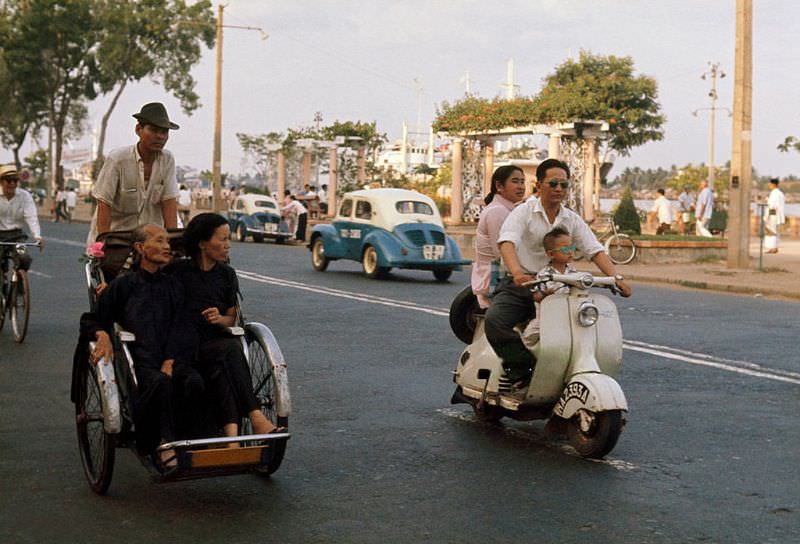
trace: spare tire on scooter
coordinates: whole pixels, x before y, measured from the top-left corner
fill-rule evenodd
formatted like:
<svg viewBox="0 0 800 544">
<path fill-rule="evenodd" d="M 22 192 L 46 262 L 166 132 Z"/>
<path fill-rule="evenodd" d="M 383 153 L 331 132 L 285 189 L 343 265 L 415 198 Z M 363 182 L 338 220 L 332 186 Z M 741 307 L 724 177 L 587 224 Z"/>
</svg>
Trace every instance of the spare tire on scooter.
<svg viewBox="0 0 800 544">
<path fill-rule="evenodd" d="M 473 293 L 469 285 L 456 295 L 451 305 L 449 315 L 450 326 L 456 337 L 466 344 L 472 343 L 476 325 L 476 315 L 481 313 L 477 298 Z"/>
</svg>

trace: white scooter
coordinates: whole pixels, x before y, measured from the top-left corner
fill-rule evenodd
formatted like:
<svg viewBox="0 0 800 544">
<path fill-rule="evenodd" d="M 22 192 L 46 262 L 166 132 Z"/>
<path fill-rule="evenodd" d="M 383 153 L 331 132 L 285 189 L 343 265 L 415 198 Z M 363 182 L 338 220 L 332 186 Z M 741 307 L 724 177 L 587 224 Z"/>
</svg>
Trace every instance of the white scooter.
<svg viewBox="0 0 800 544">
<path fill-rule="evenodd" d="M 454 373 L 454 382 L 458 385 L 450 403 L 466 403 L 472 406 L 477 416 L 483 420 L 498 421 L 504 416 L 519 420 L 549 419 L 549 429 L 565 429 L 572 445 L 582 457 L 602 458 L 614 448 L 625 422 L 623 414 L 629 410 L 622 389 L 615 379 L 621 365 L 622 351 L 622 333 L 616 306 L 608 297 L 589 290 L 593 286 L 606 287 L 616 293 L 614 277 L 594 277 L 588 273 L 570 273 L 541 278 L 527 284 L 531 287 L 549 281 L 561 282 L 569 286 L 569 294 L 553 294 L 543 299 L 540 310 L 540 340 L 530 349 L 536 359 L 534 372 L 527 389 L 512 392 L 512 385 L 505 375 L 501 361 L 485 337 L 483 319 L 480 315 L 475 323 L 473 341 L 462 353 Z"/>
</svg>

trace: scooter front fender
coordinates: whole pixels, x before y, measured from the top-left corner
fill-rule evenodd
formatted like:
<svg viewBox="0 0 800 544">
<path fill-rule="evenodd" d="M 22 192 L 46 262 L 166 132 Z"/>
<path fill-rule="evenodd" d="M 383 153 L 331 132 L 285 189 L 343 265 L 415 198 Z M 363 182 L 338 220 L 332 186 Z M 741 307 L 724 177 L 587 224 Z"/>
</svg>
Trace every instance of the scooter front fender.
<svg viewBox="0 0 800 544">
<path fill-rule="evenodd" d="M 594 413 L 615 410 L 622 410 L 627 411 L 628 407 L 625 396 L 619 384 L 612 377 L 599 373 L 588 373 L 574 376 L 564 389 L 554 409 L 554 413 L 561 418 L 568 419 L 575 415 L 578 410 L 583 409 Z"/>
</svg>

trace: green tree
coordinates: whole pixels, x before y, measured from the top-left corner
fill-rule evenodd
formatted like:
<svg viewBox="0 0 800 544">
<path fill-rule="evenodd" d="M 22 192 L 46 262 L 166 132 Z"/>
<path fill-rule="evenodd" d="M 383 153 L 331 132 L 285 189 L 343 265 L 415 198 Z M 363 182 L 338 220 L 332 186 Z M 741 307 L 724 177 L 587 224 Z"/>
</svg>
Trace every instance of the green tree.
<svg viewBox="0 0 800 544">
<path fill-rule="evenodd" d="M 7 33 L 4 53 L 9 66 L 21 66 L 31 70 L 38 69 L 39 76 L 36 81 L 45 97 L 48 124 L 53 131 L 54 151 L 52 167 L 59 172 L 63 145 L 71 127 L 75 126 L 74 115 L 85 115 L 84 102 L 95 98 L 99 74 L 95 56 L 98 32 L 95 14 L 99 6 L 95 0 L 72 0 L 65 2 L 58 0 L 18 0 L 6 2 L 10 9 L 10 29 Z"/>
<path fill-rule="evenodd" d="M 631 189 L 627 188 L 623 194 L 619 204 L 614 212 L 613 219 L 618 228 L 623 232 L 630 234 L 641 234 L 641 227 L 639 215 L 635 207 Z"/>
<path fill-rule="evenodd" d="M 38 132 L 46 117 L 46 106 L 45 99 L 38 81 L 38 76 L 41 70 L 40 65 L 14 65 L 11 69 L 7 57 L 9 51 L 7 47 L 0 47 L 0 102 L 3 106 L 0 110 L 0 143 L 12 151 L 17 168 L 21 167 L 19 152 L 29 134 Z M 0 15 L 0 44 L 9 44 L 11 27 L 10 13 L 4 10 Z"/>
<path fill-rule="evenodd" d="M 42 149 L 38 149 L 25 158 L 25 164 L 31 173 L 31 187 L 46 187 L 47 164 L 48 160 L 46 151 Z"/>
<path fill-rule="evenodd" d="M 243 133 L 237 133 L 236 135 L 240 145 L 246 156 L 253 164 L 259 177 L 265 181 L 261 191 L 266 191 L 268 187 L 271 176 L 274 159 L 274 153 L 270 153 L 270 147 L 282 144 L 284 137 L 282 133 L 276 132 L 269 132 L 271 133 L 256 135 L 250 135 Z"/>
<path fill-rule="evenodd" d="M 609 122 L 610 138 L 607 145 L 622 155 L 628 155 L 631 148 L 653 141 L 664 139 L 662 127 L 666 119 L 660 110 L 656 80 L 644 75 L 635 76 L 632 57 L 603 56 L 581 51 L 578 61 L 569 59 L 556 68 L 555 72 L 545 78 L 544 86 L 535 100 L 538 119 L 545 122 L 570 122 L 578 120 L 604 120 Z"/>
<path fill-rule="evenodd" d="M 190 70 L 201 58 L 203 44 L 210 48 L 214 46 L 216 21 L 209 0 L 203 0 L 187 5 L 186 0 L 153 0 L 134 2 L 127 0 L 99 0 L 96 15 L 100 31 L 97 47 L 97 62 L 100 74 L 99 89 L 102 94 L 111 94 L 111 101 L 102 118 L 98 141 L 98 163 L 94 166 L 97 172 L 102 161 L 107 125 L 121 95 L 128 84 L 148 77 L 179 99 L 184 112 L 189 115 L 200 106 L 199 96 L 194 92 L 195 82 Z"/>
<path fill-rule="evenodd" d="M 785 138 L 784 142 L 778 145 L 776 148 L 782 152 L 788 152 L 792 150 L 800 152 L 800 139 L 793 136 L 789 136 Z"/>
</svg>

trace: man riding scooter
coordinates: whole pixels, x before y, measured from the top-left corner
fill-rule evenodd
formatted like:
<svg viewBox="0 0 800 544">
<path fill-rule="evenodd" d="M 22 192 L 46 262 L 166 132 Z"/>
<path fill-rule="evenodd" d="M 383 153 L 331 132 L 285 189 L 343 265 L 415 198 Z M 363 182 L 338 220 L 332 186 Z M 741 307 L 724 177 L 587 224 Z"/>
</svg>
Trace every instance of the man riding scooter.
<svg viewBox="0 0 800 544">
<path fill-rule="evenodd" d="M 523 284 L 536 280 L 536 271 L 543 268 L 549 261 L 543 245 L 544 236 L 556 226 L 560 226 L 567 231 L 579 250 L 585 255 L 607 276 L 613 276 L 621 295 L 628 298 L 632 293 L 631 288 L 625 284 L 594 234 L 580 216 L 561 204 L 569 188 L 569 167 L 558 159 L 547 159 L 538 166 L 536 173 L 539 198 L 530 200 L 514 209 L 505 220 L 498 239 L 499 248 L 508 274 L 500 283 L 491 298 L 491 305 L 485 315 L 485 332 L 490 345 L 502 360 L 507 379 L 521 389 L 530 379 L 535 362 L 530 352 L 525 346 L 514 327 L 533 318 L 535 313 L 531 290 Z"/>
</svg>

